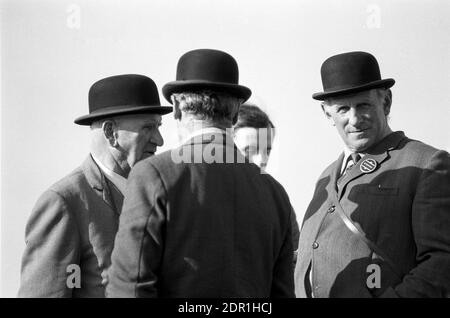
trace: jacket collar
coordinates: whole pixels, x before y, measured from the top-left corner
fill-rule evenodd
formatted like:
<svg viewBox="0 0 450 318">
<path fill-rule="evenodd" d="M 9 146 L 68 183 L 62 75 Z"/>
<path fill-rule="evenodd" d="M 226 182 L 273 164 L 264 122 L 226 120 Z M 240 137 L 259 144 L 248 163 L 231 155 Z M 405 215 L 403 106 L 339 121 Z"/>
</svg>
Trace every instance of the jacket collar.
<svg viewBox="0 0 450 318">
<path fill-rule="evenodd" d="M 223 129 L 215 127 L 207 127 L 203 128 L 200 128 L 194 131 L 185 137 L 181 143 L 182 144 L 190 143 L 192 139 L 196 139 L 197 140 L 200 136 L 208 134 L 227 134 L 227 131 Z"/>
<path fill-rule="evenodd" d="M 105 177 L 101 170 L 97 165 L 90 154 L 87 158 L 86 158 L 81 167 L 84 174 L 88 183 L 111 209 L 117 214 L 120 214 L 114 203 L 114 201 L 112 197 L 111 190 L 108 185 Z"/>
<path fill-rule="evenodd" d="M 192 145 L 197 144 L 214 143 L 223 144 L 231 141 L 231 145 L 235 145 L 232 137 L 226 130 L 213 127 L 206 128 L 200 129 L 191 134 L 184 140 L 183 145 Z"/>
<path fill-rule="evenodd" d="M 214 128 L 207 128 L 197 132 L 191 136 L 191 138 L 185 141 L 181 146 L 182 152 L 188 148 L 189 148 L 188 153 L 194 158 L 191 158 L 192 162 L 196 162 L 203 155 L 205 150 L 209 153 L 215 153 L 214 158 L 216 155 L 221 158 L 223 152 L 222 162 L 231 163 L 250 163 L 249 159 L 238 149 L 234 142 L 233 138 L 230 133 L 222 129 Z"/>
<path fill-rule="evenodd" d="M 228 148 L 236 148 L 233 138 L 229 133 L 224 130 L 216 128 L 208 128 L 201 131 L 196 132 L 195 134 L 191 135 L 191 138 L 187 140 L 183 145 L 194 145 L 211 144 L 215 144 L 219 146 L 224 146 Z"/>
<path fill-rule="evenodd" d="M 111 182 L 120 193 L 124 194 L 126 189 L 127 179 L 107 167 L 97 158 L 96 158 L 92 153 L 91 156 L 95 163 L 100 169 L 102 175 L 104 175 L 109 185 Z"/>
<path fill-rule="evenodd" d="M 402 131 L 398 131 L 390 134 L 369 150 L 365 155 L 343 178 L 340 183 L 338 194 L 339 200 L 342 196 L 345 188 L 348 183 L 364 174 L 365 174 L 360 168 L 363 162 L 370 159 L 375 160 L 377 166 L 375 170 L 387 159 L 389 158 L 389 151 L 397 148 L 402 140 L 406 138 L 404 133 Z M 333 173 L 334 181 L 332 177 L 333 185 L 335 185 L 340 172 L 340 168 L 345 154 L 341 154 L 340 158 L 336 162 Z"/>
<path fill-rule="evenodd" d="M 331 170 L 330 186 L 333 188 L 330 190 L 334 191 L 337 191 L 337 181 L 341 173 L 341 169 L 345 156 L 344 151 L 332 165 Z"/>
</svg>

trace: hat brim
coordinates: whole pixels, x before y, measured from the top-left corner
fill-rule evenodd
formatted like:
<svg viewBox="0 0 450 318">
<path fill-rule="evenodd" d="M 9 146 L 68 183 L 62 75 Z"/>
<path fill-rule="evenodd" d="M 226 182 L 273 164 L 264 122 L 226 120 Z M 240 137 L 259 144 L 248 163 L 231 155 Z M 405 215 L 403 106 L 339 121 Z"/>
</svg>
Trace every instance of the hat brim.
<svg viewBox="0 0 450 318">
<path fill-rule="evenodd" d="M 164 115 L 173 111 L 173 107 L 169 106 L 150 106 L 146 105 L 144 106 L 136 106 L 132 107 L 128 106 L 116 106 L 112 107 L 104 108 L 96 112 L 76 118 L 74 121 L 75 124 L 82 125 L 89 125 L 93 122 L 100 119 L 109 117 L 113 117 L 121 115 L 142 114 L 155 114 Z"/>
<path fill-rule="evenodd" d="M 324 100 L 328 98 L 337 96 L 346 95 L 363 91 L 376 88 L 390 88 L 395 84 L 395 80 L 391 78 L 375 81 L 362 85 L 345 88 L 334 90 L 323 92 L 313 94 L 311 98 L 318 100 Z"/>
<path fill-rule="evenodd" d="M 243 98 L 244 102 L 248 100 L 252 93 L 250 89 L 246 87 L 241 85 L 219 82 L 214 82 L 202 80 L 188 80 L 184 81 L 173 81 L 168 83 L 163 86 L 162 91 L 163 95 L 168 102 L 172 103 L 171 96 L 174 93 L 189 91 L 196 91 L 204 89 L 210 89 L 225 92 L 239 98 Z"/>
</svg>

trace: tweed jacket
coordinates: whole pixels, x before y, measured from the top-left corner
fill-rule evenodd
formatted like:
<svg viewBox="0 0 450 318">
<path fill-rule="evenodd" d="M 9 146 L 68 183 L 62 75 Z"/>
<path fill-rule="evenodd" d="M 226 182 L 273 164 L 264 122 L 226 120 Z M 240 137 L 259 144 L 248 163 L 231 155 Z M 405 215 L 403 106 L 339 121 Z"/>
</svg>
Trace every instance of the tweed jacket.
<svg viewBox="0 0 450 318">
<path fill-rule="evenodd" d="M 107 270 L 110 265 L 110 258 L 117 229 L 123 196 L 103 174 L 90 155 L 80 167 L 45 191 L 38 200 L 32 212 L 26 227 L 26 247 L 23 253 L 19 297 L 104 297 L 107 280 Z"/>
<path fill-rule="evenodd" d="M 300 233 L 298 257 L 295 273 L 296 294 L 299 298 L 308 296 L 310 286 L 313 297 L 444 297 L 450 294 L 450 156 L 446 151 L 438 150 L 421 142 L 407 138 L 403 132 L 394 132 L 381 141 L 352 168 L 337 186 L 337 180 L 342 166 L 343 154 L 323 172 L 319 179 L 311 202 L 305 214 Z M 361 232 L 382 251 L 385 257 L 379 255 L 345 225 L 338 213 L 344 213 Z"/>
</svg>

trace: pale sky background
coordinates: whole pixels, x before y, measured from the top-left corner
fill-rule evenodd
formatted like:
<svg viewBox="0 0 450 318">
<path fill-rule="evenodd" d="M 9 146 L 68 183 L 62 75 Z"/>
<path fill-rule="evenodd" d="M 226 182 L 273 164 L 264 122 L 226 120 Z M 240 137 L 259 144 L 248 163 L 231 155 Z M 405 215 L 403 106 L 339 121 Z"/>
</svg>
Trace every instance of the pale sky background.
<svg viewBox="0 0 450 318">
<path fill-rule="evenodd" d="M 315 183 L 322 170 L 337 157 L 342 149 L 342 143 L 335 129 L 326 120 L 312 94 L 321 91 L 320 66 L 328 56 L 344 52 L 360 50 L 369 52 L 377 57 L 383 78 L 391 77 L 395 79 L 390 123 L 393 130 L 403 130 L 409 137 L 420 140 L 442 149 L 450 150 L 449 120 L 450 116 L 450 59 L 450 0 L 393 1 L 277 0 L 160 0 L 142 1 L 132 0 L 112 1 L 48 0 L 44 1 L 2 0 L 1 5 L 1 261 L 1 296 L 15 297 L 19 285 L 21 256 L 23 251 L 25 225 L 35 201 L 45 189 L 77 167 L 88 154 L 89 128 L 73 124 L 74 118 L 88 113 L 87 94 L 91 85 L 102 77 L 127 73 L 143 74 L 152 78 L 160 89 L 166 83 L 175 79 L 176 63 L 181 55 L 192 49 L 207 48 L 223 50 L 235 57 L 240 67 L 240 83 L 252 89 L 256 101 L 267 111 L 278 129 L 268 170 L 285 188 L 297 213 L 299 224 L 312 196 Z M 163 118 L 162 133 L 165 139 L 164 151 L 176 143 L 175 121 L 169 114 Z M 168 104 L 160 94 L 162 103 Z"/>
</svg>

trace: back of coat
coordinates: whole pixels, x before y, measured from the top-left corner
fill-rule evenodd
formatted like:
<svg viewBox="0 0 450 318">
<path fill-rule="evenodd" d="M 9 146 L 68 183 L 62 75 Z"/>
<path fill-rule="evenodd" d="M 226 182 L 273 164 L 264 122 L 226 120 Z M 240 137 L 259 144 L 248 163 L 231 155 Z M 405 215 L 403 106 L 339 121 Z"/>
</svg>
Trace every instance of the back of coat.
<svg viewBox="0 0 450 318">
<path fill-rule="evenodd" d="M 256 165 L 247 162 L 234 145 L 205 141 L 201 143 L 189 143 L 141 162 L 132 171 L 121 217 L 121 223 L 113 257 L 111 296 L 126 296 L 134 292 L 135 296 L 166 297 L 293 297 L 292 247 L 290 218 L 291 208 L 288 197 L 281 185 L 270 176 L 262 173 Z M 117 272 L 120 268 L 127 271 L 137 272 L 136 281 L 126 282 L 132 290 L 119 292 L 117 277 L 126 277 L 124 273 Z M 129 260 L 123 265 L 124 252 L 132 248 L 141 248 L 139 259 L 134 268 Z M 138 226 L 137 218 L 141 218 L 144 233 L 141 243 L 129 245 L 126 241 L 138 236 L 131 234 Z M 205 156 L 200 161 L 195 156 L 201 151 Z"/>
</svg>

